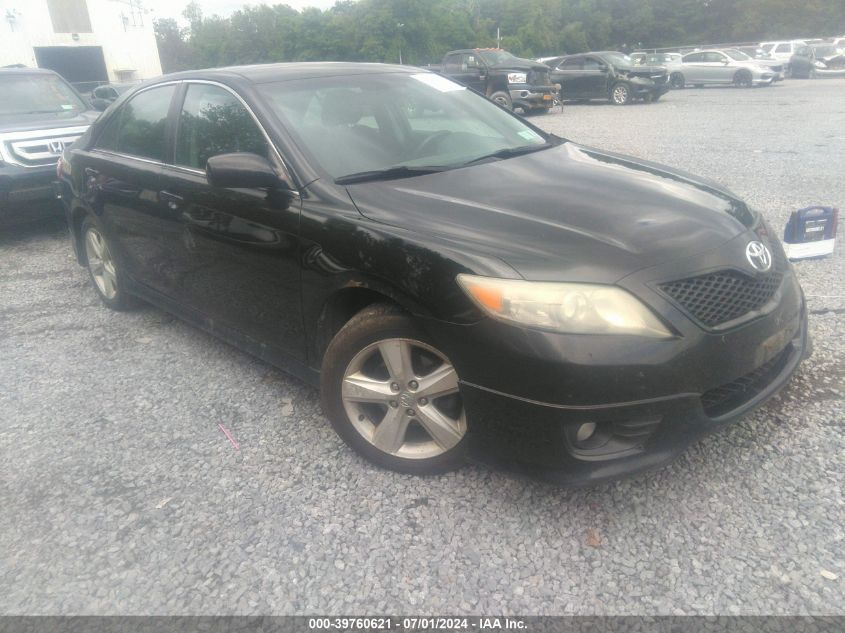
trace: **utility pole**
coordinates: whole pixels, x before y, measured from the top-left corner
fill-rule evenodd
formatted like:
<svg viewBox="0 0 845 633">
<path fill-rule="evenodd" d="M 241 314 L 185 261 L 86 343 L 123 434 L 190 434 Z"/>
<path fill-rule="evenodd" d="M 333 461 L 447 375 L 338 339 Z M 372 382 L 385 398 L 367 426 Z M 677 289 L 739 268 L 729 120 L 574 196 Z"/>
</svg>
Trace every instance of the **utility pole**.
<svg viewBox="0 0 845 633">
<path fill-rule="evenodd" d="M 497 26 L 497 48 L 501 48 L 501 42 L 500 31 L 500 27 Z"/>
</svg>

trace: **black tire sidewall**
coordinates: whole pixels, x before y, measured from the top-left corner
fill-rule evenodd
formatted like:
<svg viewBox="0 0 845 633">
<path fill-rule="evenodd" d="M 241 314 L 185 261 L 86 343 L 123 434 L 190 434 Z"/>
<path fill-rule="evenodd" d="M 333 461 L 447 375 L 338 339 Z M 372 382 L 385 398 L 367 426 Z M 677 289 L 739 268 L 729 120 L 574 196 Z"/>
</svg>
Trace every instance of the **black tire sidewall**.
<svg viewBox="0 0 845 633">
<path fill-rule="evenodd" d="M 346 324 L 330 343 L 323 358 L 321 374 L 321 402 L 323 410 L 337 433 L 351 448 L 370 461 L 382 467 L 402 473 L 418 475 L 430 475 L 444 473 L 460 467 L 464 462 L 469 433 L 454 447 L 441 455 L 425 459 L 406 459 L 387 454 L 375 447 L 360 434 L 349 419 L 344 407 L 341 395 L 341 386 L 345 370 L 356 354 L 369 345 L 378 341 L 391 338 L 407 338 L 417 340 L 438 349 L 408 315 L 386 305 L 364 310 Z"/>
<path fill-rule="evenodd" d="M 511 95 L 504 91 L 493 91 L 488 98 L 499 106 L 511 111 L 513 110 L 513 105 L 512 100 L 510 96 Z M 498 103 L 496 100 L 497 96 L 502 96 L 505 103 Z"/>
<path fill-rule="evenodd" d="M 80 246 L 85 262 L 85 268 L 94 290 L 105 306 L 113 310 L 122 311 L 132 308 L 135 304 L 134 298 L 127 294 L 121 267 L 115 259 L 115 251 L 101 225 L 93 216 L 87 215 L 80 226 Z M 115 269 L 117 281 L 116 295 L 110 299 L 103 295 L 96 283 L 92 274 L 88 261 L 86 244 L 87 234 L 90 228 L 94 228 L 105 242 L 111 256 Z"/>
</svg>

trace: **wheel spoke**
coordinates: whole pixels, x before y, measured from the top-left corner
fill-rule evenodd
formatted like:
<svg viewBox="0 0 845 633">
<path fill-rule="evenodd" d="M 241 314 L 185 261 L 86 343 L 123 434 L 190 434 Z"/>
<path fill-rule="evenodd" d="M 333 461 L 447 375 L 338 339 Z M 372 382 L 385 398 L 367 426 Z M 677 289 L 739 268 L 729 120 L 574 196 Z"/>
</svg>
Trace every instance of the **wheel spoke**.
<svg viewBox="0 0 845 633">
<path fill-rule="evenodd" d="M 348 400 L 360 402 L 387 403 L 393 396 L 389 381 L 381 381 L 370 378 L 359 372 L 344 378 L 342 385 L 342 397 Z"/>
<path fill-rule="evenodd" d="M 392 380 L 404 383 L 410 380 L 413 376 L 413 372 L 411 360 L 411 348 L 407 341 L 399 339 L 392 339 L 379 344 L 379 350 Z"/>
<path fill-rule="evenodd" d="M 461 439 L 463 434 L 458 422 L 449 418 L 439 411 L 433 405 L 429 404 L 418 408 L 417 415 L 417 419 L 419 422 L 441 449 L 448 450 L 457 444 Z"/>
<path fill-rule="evenodd" d="M 405 441 L 405 437 L 410 420 L 401 409 L 388 408 L 386 415 L 378 425 L 375 430 L 372 441 L 376 447 L 388 453 L 393 454 L 397 452 L 401 448 Z"/>
<path fill-rule="evenodd" d="M 102 258 L 102 251 L 101 244 L 98 238 L 98 235 L 93 231 L 89 230 L 86 237 L 89 253 L 89 258 L 91 253 L 95 254 L 98 258 Z"/>
<path fill-rule="evenodd" d="M 458 381 L 458 376 L 453 366 L 447 363 L 443 363 L 442 365 L 426 376 L 418 378 L 419 387 L 415 394 L 418 397 L 426 397 L 431 399 L 459 392 Z"/>
<path fill-rule="evenodd" d="M 103 285 L 102 290 L 105 296 L 109 299 L 113 297 L 116 291 L 116 287 L 113 279 L 104 268 L 104 274 L 100 277 Z"/>
</svg>

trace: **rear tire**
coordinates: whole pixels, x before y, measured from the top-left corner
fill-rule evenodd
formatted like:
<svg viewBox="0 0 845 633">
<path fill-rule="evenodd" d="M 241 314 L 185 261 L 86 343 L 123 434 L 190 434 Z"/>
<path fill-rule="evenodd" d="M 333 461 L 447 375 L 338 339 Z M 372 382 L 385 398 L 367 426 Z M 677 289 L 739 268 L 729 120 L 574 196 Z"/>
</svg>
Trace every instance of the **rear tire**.
<svg viewBox="0 0 845 633">
<path fill-rule="evenodd" d="M 500 106 L 508 110 L 513 110 L 513 106 L 511 97 L 509 93 L 505 91 L 497 91 L 490 94 L 488 98 L 495 103 Z"/>
<path fill-rule="evenodd" d="M 406 474 L 427 475 L 451 471 L 463 465 L 467 443 L 466 415 L 460 393 L 457 372 L 443 352 L 439 351 L 410 316 L 391 304 L 375 304 L 359 312 L 339 331 L 329 345 L 322 362 L 321 383 L 321 400 L 323 409 L 338 435 L 359 454 L 378 466 Z"/>
<path fill-rule="evenodd" d="M 121 269 L 113 257 L 113 250 L 100 227 L 90 215 L 82 221 L 80 233 L 82 241 L 81 248 L 90 279 L 99 297 L 108 308 L 119 311 L 129 310 L 137 306 L 137 300 L 126 292 L 126 281 Z"/>
</svg>

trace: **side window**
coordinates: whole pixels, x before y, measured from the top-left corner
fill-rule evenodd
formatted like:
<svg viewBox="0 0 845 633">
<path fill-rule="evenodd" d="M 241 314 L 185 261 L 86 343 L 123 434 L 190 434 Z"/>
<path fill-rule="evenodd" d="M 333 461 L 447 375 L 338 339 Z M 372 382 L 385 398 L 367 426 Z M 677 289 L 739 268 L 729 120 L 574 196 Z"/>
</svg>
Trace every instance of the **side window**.
<svg viewBox="0 0 845 633">
<path fill-rule="evenodd" d="M 711 63 L 723 63 L 728 60 L 724 55 L 714 52 L 710 52 L 705 54 L 705 61 Z"/>
<path fill-rule="evenodd" d="M 796 55 L 805 57 L 809 57 L 811 52 L 809 47 L 801 47 L 796 51 Z"/>
<path fill-rule="evenodd" d="M 264 136 L 249 112 L 233 94 L 218 86 L 202 84 L 192 84 L 188 87 L 182 110 L 180 114 L 177 132 L 175 159 L 175 164 L 205 170 L 207 159 L 218 154 L 244 152 L 269 157 L 269 148 Z"/>
<path fill-rule="evenodd" d="M 461 66 L 461 55 L 456 54 L 454 55 L 450 55 L 447 57 L 443 66 L 443 72 L 448 73 L 456 73 L 460 72 Z"/>
<path fill-rule="evenodd" d="M 785 44 L 781 44 L 776 47 L 775 52 L 780 53 L 787 53 L 791 52 L 791 45 L 787 43 Z"/>
<path fill-rule="evenodd" d="M 473 54 L 464 54 L 463 57 L 462 68 L 462 72 L 466 72 L 470 70 L 473 70 L 481 68 L 481 63 L 477 56 Z"/>
<path fill-rule="evenodd" d="M 583 69 L 591 71 L 598 71 L 605 65 L 598 60 L 594 58 L 588 57 L 583 60 Z"/>
<path fill-rule="evenodd" d="M 96 145 L 97 148 L 110 150 L 133 156 L 164 162 L 165 156 L 167 116 L 175 89 L 174 85 L 146 90 L 133 97 L 114 114 L 107 124 Z"/>
<path fill-rule="evenodd" d="M 683 57 L 683 63 L 700 63 L 704 61 L 704 53 L 693 53 Z"/>
<path fill-rule="evenodd" d="M 562 70 L 579 70 L 583 68 L 583 58 L 570 58 L 563 61 L 559 68 Z"/>
</svg>

